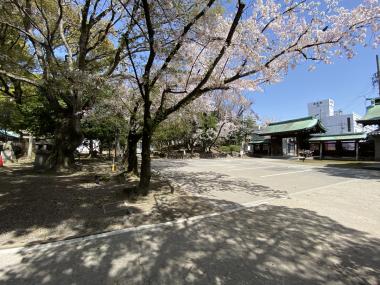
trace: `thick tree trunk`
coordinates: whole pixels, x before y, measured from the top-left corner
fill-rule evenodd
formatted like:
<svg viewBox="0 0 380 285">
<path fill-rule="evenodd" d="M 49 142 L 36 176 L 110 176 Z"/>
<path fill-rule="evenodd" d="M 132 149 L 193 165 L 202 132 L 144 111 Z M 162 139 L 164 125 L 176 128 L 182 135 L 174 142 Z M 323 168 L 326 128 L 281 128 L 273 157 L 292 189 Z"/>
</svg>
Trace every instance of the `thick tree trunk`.
<svg viewBox="0 0 380 285">
<path fill-rule="evenodd" d="M 94 140 L 90 139 L 89 146 L 89 152 L 90 156 L 93 156 L 94 150 L 93 141 Z"/>
<path fill-rule="evenodd" d="M 144 125 L 142 135 L 142 153 L 141 170 L 139 186 L 141 190 L 143 195 L 147 194 L 149 190 L 151 175 L 151 166 L 150 149 L 153 129 L 152 126 L 152 121 L 150 111 L 150 102 L 146 102 L 144 106 Z"/>
<path fill-rule="evenodd" d="M 102 156 L 103 152 L 102 144 L 100 140 L 99 142 L 99 155 Z"/>
<path fill-rule="evenodd" d="M 96 152 L 94 149 L 94 141 L 91 139 L 90 138 L 89 145 L 89 153 L 88 158 L 94 158 L 98 156 L 97 150 Z"/>
<path fill-rule="evenodd" d="M 192 143 L 190 146 L 190 157 L 193 158 L 194 154 L 194 146 Z"/>
<path fill-rule="evenodd" d="M 80 118 L 75 115 L 69 118 L 62 118 L 60 124 L 57 128 L 55 133 L 53 149 L 52 153 L 49 159 L 52 167 L 57 170 L 67 169 L 72 167 L 74 163 L 74 153 L 76 149 L 81 143 L 83 140 L 83 135 L 80 128 Z"/>
<path fill-rule="evenodd" d="M 137 175 L 138 175 L 138 170 L 137 149 L 137 145 L 142 136 L 142 133 L 136 131 L 136 115 L 139 107 L 139 103 L 136 103 L 130 118 L 130 129 L 128 133 L 127 144 L 127 172 L 131 172 Z"/>
<path fill-rule="evenodd" d="M 137 144 L 141 137 L 141 135 L 135 133 L 131 131 L 130 131 L 128 135 L 127 144 L 127 172 L 131 172 L 137 175 L 138 175 L 138 169 L 137 150 Z"/>
</svg>

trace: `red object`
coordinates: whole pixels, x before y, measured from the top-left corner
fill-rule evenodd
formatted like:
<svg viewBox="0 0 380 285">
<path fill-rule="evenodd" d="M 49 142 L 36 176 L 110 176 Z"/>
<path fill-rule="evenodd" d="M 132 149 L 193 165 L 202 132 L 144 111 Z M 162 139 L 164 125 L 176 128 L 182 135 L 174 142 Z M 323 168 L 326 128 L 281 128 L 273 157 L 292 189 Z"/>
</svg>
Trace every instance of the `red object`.
<svg viewBox="0 0 380 285">
<path fill-rule="evenodd" d="M 0 155 L 0 167 L 3 167 L 3 160 L 1 154 Z"/>
</svg>

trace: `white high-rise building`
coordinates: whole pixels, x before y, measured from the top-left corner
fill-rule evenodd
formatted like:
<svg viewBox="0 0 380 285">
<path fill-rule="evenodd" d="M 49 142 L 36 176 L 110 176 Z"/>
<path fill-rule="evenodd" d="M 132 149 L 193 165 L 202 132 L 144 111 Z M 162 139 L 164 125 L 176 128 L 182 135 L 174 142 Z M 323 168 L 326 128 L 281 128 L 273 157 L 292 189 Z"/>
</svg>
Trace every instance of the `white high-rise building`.
<svg viewBox="0 0 380 285">
<path fill-rule="evenodd" d="M 334 114 L 334 101 L 331 99 L 327 99 L 323 100 L 314 102 L 308 104 L 308 110 L 309 116 L 312 116 L 317 117 L 320 119 L 326 117 L 333 116 Z"/>
<path fill-rule="evenodd" d="M 326 99 L 319 101 L 313 102 L 308 104 L 308 112 L 309 116 L 318 117 L 327 131 L 326 134 L 333 134 L 354 133 L 363 132 L 366 130 L 360 125 L 355 121 L 361 118 L 358 114 L 354 113 L 344 114 L 341 110 L 335 111 L 334 108 L 334 100 L 330 99 Z"/>
</svg>

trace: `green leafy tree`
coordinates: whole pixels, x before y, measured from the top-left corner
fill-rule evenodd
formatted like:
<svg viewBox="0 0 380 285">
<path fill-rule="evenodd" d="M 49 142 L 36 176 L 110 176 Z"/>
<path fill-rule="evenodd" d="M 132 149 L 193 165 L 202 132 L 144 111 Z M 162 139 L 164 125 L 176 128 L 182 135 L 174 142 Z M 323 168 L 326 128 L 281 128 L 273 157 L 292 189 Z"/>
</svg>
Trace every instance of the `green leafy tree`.
<svg viewBox="0 0 380 285">
<path fill-rule="evenodd" d="M 158 146 L 161 149 L 166 148 L 167 151 L 170 151 L 170 148 L 173 142 L 178 145 L 182 146 L 185 142 L 185 138 L 191 134 L 192 126 L 192 122 L 184 118 L 177 117 L 174 119 L 169 119 L 161 124 L 155 131 L 153 135 L 153 139 L 154 145 Z"/>
<path fill-rule="evenodd" d="M 247 115 L 249 116 L 243 116 L 239 118 L 236 119 L 236 130 L 234 131 L 228 136 L 227 141 L 230 144 L 240 145 L 243 143 L 247 142 L 257 128 L 256 119 L 251 115 Z"/>
<path fill-rule="evenodd" d="M 122 146 L 126 146 L 126 139 L 128 131 L 128 126 L 127 121 L 125 117 L 122 113 L 113 111 L 112 107 L 103 102 L 103 104 L 99 104 L 94 108 L 82 119 L 81 123 L 81 127 L 85 138 L 91 140 L 99 140 L 101 148 L 111 148 L 115 143 L 115 139 Z"/>
<path fill-rule="evenodd" d="M 20 43 L 30 60 L 21 60 L 18 54 L 7 52 L 4 60 L 0 62 L 0 75 L 3 79 L 2 90 L 11 89 L 11 82 L 15 82 L 14 91 L 22 84 L 33 85 L 38 91 L 39 95 L 45 98 L 43 102 L 45 107 L 54 112 L 53 126 L 54 147 L 50 160 L 56 169 L 70 167 L 74 160 L 74 152 L 83 139 L 83 134 L 81 128 L 81 119 L 83 115 L 103 93 L 103 89 L 117 81 L 117 67 L 125 55 L 123 51 L 124 43 L 121 39 L 127 30 L 121 22 L 126 14 L 121 12 L 120 5 L 111 0 L 102 1 L 98 0 L 72 1 L 57 0 L 37 1 L 27 0 L 23 1 L 11 0 L 0 2 L 0 25 L 22 40 L 16 42 Z M 125 30 L 118 32 L 118 27 Z M 12 38 L 10 42 L 16 41 Z"/>
</svg>

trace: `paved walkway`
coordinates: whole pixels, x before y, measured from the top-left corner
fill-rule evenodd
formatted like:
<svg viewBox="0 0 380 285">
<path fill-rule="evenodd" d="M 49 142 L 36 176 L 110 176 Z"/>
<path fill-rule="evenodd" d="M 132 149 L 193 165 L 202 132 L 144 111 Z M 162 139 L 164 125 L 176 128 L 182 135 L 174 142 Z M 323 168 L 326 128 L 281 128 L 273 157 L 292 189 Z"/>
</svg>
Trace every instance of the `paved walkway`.
<svg viewBox="0 0 380 285">
<path fill-rule="evenodd" d="M 230 160 L 154 161 L 154 167 L 165 175 L 170 176 L 195 194 L 205 196 L 213 203 L 228 203 L 234 206 L 222 213 L 149 228 L 126 231 L 94 238 L 78 240 L 60 244 L 27 249 L 0 250 L 0 283 L 9 284 L 380 284 L 380 173 L 376 171 L 349 170 L 334 168 L 321 168 L 290 164 L 280 161 L 252 159 Z"/>
</svg>

